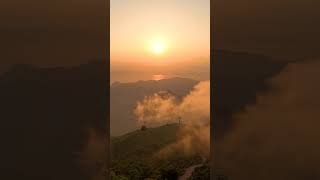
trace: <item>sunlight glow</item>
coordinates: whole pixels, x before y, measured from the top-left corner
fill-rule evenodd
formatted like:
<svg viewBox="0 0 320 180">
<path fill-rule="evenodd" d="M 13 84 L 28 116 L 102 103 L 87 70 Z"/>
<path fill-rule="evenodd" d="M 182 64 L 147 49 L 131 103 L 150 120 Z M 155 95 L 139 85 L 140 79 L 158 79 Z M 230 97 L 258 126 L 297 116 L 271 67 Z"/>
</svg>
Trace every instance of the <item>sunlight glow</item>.
<svg viewBox="0 0 320 180">
<path fill-rule="evenodd" d="M 166 51 L 167 47 L 167 44 L 162 40 L 158 40 L 154 41 L 151 45 L 151 49 L 154 54 L 162 54 Z"/>
</svg>

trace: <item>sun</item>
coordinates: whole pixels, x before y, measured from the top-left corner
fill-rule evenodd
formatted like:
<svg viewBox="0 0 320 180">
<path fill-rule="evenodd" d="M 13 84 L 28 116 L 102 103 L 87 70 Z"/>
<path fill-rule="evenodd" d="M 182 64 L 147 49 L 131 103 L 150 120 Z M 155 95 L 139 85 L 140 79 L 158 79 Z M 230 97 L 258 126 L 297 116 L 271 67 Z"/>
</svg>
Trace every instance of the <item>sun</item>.
<svg viewBox="0 0 320 180">
<path fill-rule="evenodd" d="M 166 51 L 167 47 L 166 43 L 162 40 L 157 40 L 153 42 L 152 41 L 151 47 L 151 51 L 155 54 L 162 54 Z"/>
</svg>

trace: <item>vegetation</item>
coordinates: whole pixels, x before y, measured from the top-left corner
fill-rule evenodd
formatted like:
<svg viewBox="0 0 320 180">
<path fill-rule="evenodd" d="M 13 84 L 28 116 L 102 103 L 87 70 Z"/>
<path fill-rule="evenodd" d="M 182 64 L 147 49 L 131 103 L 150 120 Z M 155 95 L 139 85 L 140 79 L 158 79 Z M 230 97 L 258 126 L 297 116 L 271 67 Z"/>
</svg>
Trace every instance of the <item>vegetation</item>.
<svg viewBox="0 0 320 180">
<path fill-rule="evenodd" d="M 164 158 L 160 158 L 154 155 L 160 150 L 168 145 L 177 141 L 177 133 L 180 126 L 176 124 L 171 124 L 156 128 L 146 128 L 144 131 L 138 130 L 120 137 L 113 138 L 111 142 L 112 155 L 111 170 L 111 180 L 124 180 L 128 179 L 133 180 L 146 180 L 144 179 L 153 180 L 175 180 L 184 173 L 184 169 L 195 164 L 199 164 L 202 160 L 199 156 L 187 157 L 179 153 Z"/>
<path fill-rule="evenodd" d="M 210 178 L 210 168 L 209 164 L 206 164 L 200 167 L 196 168 L 192 174 L 192 176 L 188 179 L 191 180 L 209 180 Z"/>
</svg>

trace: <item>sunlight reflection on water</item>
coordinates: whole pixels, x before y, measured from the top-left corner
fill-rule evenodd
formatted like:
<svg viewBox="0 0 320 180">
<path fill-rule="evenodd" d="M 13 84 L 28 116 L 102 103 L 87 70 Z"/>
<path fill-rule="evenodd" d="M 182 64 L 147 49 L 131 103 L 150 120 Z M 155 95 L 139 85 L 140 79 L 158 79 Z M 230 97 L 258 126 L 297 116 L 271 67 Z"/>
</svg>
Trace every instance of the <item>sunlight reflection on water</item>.
<svg viewBox="0 0 320 180">
<path fill-rule="evenodd" d="M 154 80 L 158 81 L 166 78 L 166 76 L 161 74 L 155 74 L 157 75 L 152 75 L 152 80 Z"/>
</svg>

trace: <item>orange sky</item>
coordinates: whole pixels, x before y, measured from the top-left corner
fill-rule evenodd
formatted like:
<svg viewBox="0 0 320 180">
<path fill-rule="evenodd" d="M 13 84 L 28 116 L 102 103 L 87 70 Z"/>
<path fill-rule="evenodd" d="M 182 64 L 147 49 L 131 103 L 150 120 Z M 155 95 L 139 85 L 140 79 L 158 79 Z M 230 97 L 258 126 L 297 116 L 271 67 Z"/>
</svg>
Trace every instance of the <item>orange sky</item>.
<svg viewBox="0 0 320 180">
<path fill-rule="evenodd" d="M 210 0 L 111 0 L 110 4 L 111 8 L 110 26 L 111 34 L 110 46 L 111 50 L 111 68 L 125 64 L 129 64 L 132 66 L 138 66 L 142 64 L 150 66 L 163 66 L 174 65 L 181 62 L 191 62 L 203 64 L 207 63 L 209 67 L 210 49 Z M 158 54 L 154 53 L 153 46 L 160 41 L 163 48 L 163 52 Z"/>
</svg>

